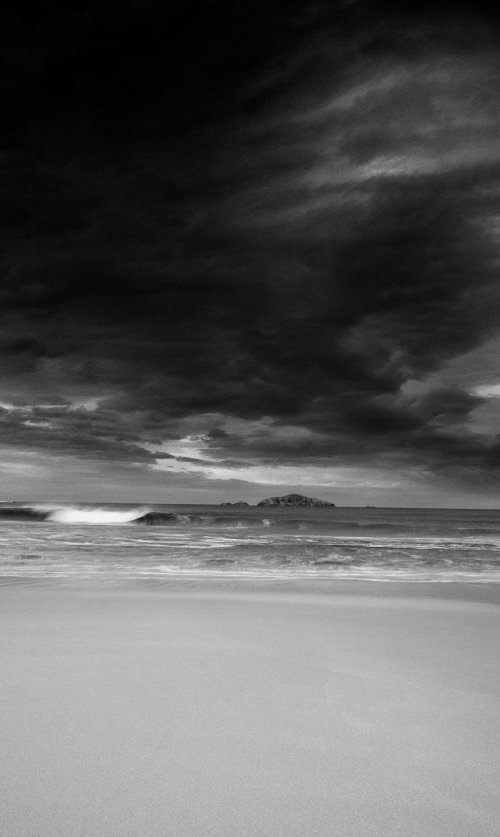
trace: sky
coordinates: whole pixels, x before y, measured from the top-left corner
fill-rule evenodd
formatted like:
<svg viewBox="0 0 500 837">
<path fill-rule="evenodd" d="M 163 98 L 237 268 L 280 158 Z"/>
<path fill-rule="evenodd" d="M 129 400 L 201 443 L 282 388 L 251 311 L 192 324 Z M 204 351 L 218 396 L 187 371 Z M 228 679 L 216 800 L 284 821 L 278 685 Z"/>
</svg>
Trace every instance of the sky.
<svg viewBox="0 0 500 837">
<path fill-rule="evenodd" d="M 161 2 L 130 0 L 108 4 L 78 1 L 30 10 L 22 3 L 2 5 L 0 16 L 0 179 L 0 499 L 203 503 L 248 500 L 295 491 L 349 505 L 499 507 L 500 492 L 500 24 L 481 3 L 400 4 L 349 0 L 326 2 Z"/>
</svg>

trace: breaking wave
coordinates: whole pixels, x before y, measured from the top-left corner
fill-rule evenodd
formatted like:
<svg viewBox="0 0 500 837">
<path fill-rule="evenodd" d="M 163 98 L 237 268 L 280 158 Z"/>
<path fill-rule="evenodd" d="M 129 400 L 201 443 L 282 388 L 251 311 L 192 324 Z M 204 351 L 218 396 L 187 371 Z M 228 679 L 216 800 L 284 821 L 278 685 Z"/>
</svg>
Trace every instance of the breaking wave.
<svg viewBox="0 0 500 837">
<path fill-rule="evenodd" d="M 128 523 L 135 521 L 145 514 L 145 510 L 140 509 L 122 510 L 100 508 L 62 507 L 57 509 L 49 511 L 48 515 L 46 519 L 53 522 L 67 524 L 112 525 L 116 525 Z"/>
<path fill-rule="evenodd" d="M 141 508 L 129 509 L 116 509 L 101 507 L 64 506 L 50 506 L 46 505 L 24 506 L 9 505 L 0 507 L 0 520 L 26 522 L 50 522 L 64 524 L 93 525 L 118 525 L 133 522 L 141 518 L 148 513 L 148 509 Z"/>
<path fill-rule="evenodd" d="M 32 506 L 8 505 L 0 506 L 0 520 L 26 522 L 44 522 L 79 525 L 121 525 L 133 523 L 148 526 L 220 526 L 241 529 L 258 526 L 270 527 L 274 522 L 270 520 L 257 518 L 249 520 L 236 518 L 232 516 L 176 512 L 154 511 L 147 507 L 139 507 L 124 509 L 90 506 L 59 506 L 42 504 Z M 290 525 L 299 526 L 298 522 Z"/>
</svg>

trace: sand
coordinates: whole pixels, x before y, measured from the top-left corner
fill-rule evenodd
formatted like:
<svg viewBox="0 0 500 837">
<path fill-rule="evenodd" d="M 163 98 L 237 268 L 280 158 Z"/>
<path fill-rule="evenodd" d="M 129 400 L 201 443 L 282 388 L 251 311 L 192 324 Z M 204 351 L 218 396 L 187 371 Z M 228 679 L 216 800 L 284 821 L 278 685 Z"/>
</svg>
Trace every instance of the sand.
<svg viewBox="0 0 500 837">
<path fill-rule="evenodd" d="M 102 590 L 17 585 L 0 589 L 1 692 L 0 831 L 3 835 L 142 835 L 274 835 L 348 835 L 490 837 L 500 831 L 500 675 L 497 656 L 500 645 L 500 591 L 482 586 L 359 584 L 334 585 L 325 592 L 272 585 L 246 593 L 236 586 L 189 590 L 132 588 Z"/>
</svg>

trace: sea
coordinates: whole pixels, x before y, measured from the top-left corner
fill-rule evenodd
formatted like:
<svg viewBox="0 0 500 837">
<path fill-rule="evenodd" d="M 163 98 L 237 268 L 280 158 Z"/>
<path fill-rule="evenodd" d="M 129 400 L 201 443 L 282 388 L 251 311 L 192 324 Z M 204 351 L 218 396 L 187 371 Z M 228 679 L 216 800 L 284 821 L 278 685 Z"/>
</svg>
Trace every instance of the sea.
<svg viewBox="0 0 500 837">
<path fill-rule="evenodd" d="M 0 504 L 0 584 L 47 581 L 73 584 L 85 581 L 100 585 L 141 580 L 153 583 L 174 583 L 184 580 L 232 579 L 316 580 L 355 579 L 386 581 L 500 583 L 500 510 L 373 508 L 332 508 L 235 506 L 95 504 L 25 504 L 6 502 Z"/>
</svg>

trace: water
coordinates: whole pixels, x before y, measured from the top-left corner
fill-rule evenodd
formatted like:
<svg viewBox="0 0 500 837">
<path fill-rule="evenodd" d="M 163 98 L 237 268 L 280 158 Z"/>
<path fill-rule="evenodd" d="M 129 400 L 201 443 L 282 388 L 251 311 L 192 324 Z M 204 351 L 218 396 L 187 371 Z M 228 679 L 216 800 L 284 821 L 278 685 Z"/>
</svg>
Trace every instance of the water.
<svg viewBox="0 0 500 837">
<path fill-rule="evenodd" d="M 354 579 L 428 581 L 500 582 L 500 510 L 471 510 L 356 508 L 323 509 L 156 505 L 145 508 L 126 505 L 93 506 L 33 505 L 0 504 L 0 578 L 3 583 L 41 579 L 113 581 L 137 580 L 162 581 L 193 578 Z"/>
</svg>

